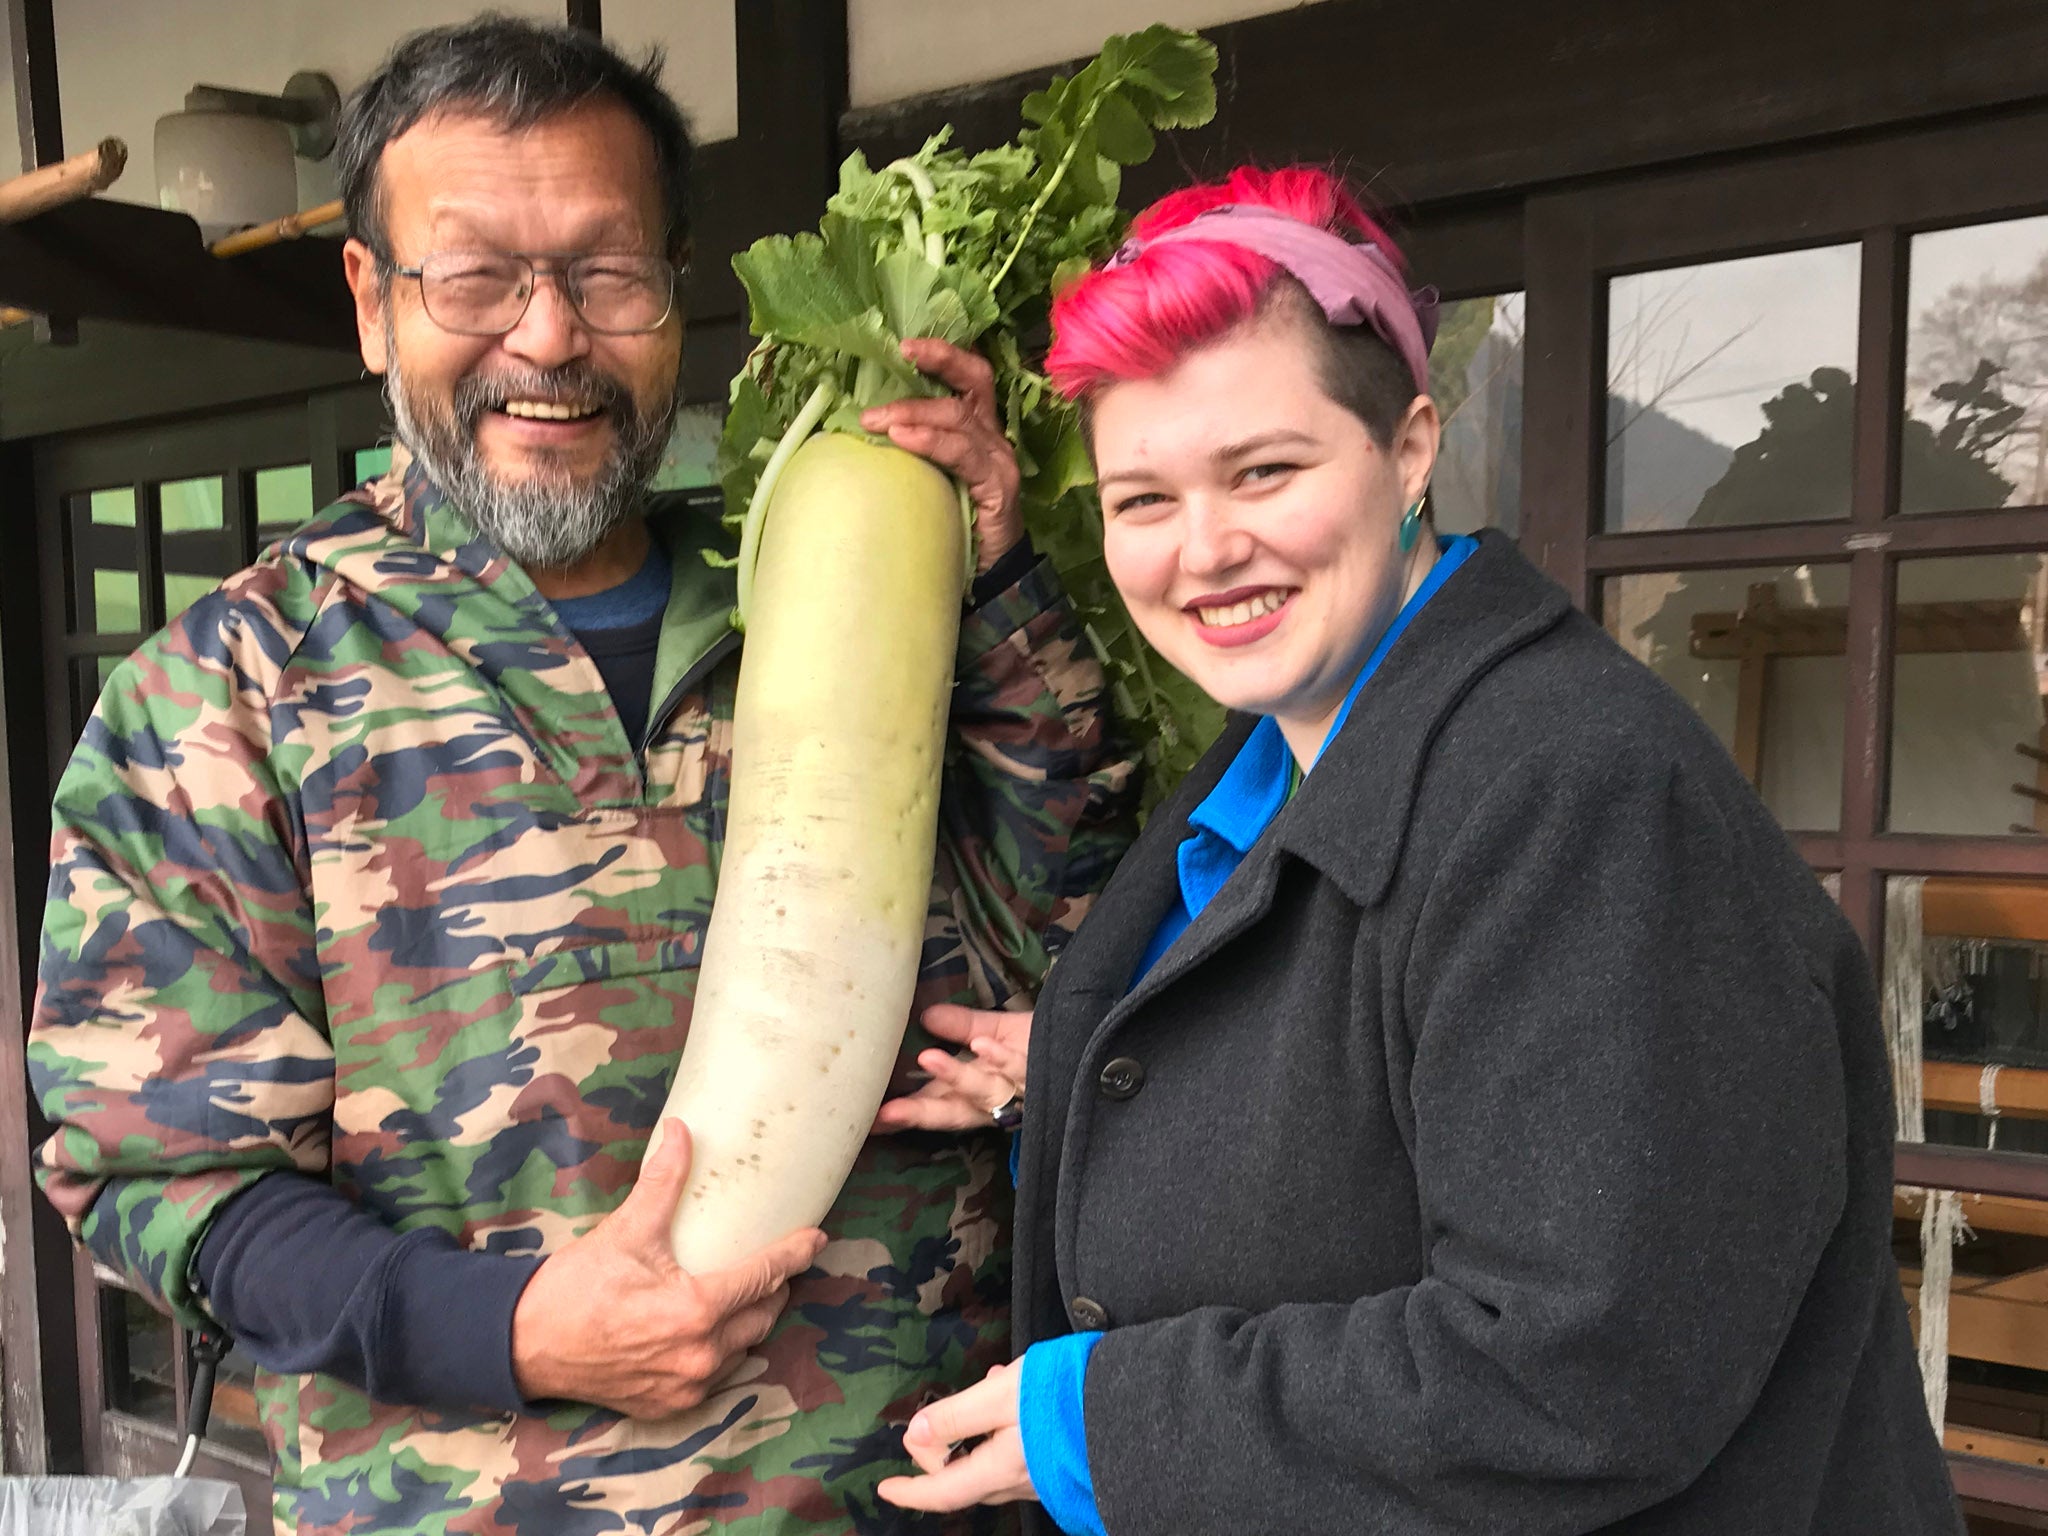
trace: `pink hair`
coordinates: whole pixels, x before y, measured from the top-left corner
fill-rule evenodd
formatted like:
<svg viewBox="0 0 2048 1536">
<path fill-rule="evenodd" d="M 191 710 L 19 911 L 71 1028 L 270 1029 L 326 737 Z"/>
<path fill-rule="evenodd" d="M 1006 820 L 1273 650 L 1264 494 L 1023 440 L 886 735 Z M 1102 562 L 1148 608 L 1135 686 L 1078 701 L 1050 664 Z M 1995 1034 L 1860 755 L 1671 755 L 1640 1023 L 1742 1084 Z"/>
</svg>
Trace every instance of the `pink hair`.
<svg viewBox="0 0 2048 1536">
<path fill-rule="evenodd" d="M 1069 399 L 1082 398 L 1115 381 L 1152 377 L 1169 369 L 1187 352 L 1222 335 L 1257 312 L 1284 273 L 1274 261 L 1245 249 L 1218 244 L 1177 242 L 1146 249 L 1126 267 L 1093 270 L 1058 294 L 1052 309 L 1053 343 L 1045 363 L 1052 386 Z M 1378 247 L 1405 273 L 1407 264 L 1395 243 L 1333 172 L 1305 165 L 1270 170 L 1244 165 L 1219 182 L 1191 186 L 1161 198 L 1137 216 L 1129 232 L 1140 239 L 1185 225 L 1214 207 L 1233 204 L 1264 207 Z"/>
</svg>

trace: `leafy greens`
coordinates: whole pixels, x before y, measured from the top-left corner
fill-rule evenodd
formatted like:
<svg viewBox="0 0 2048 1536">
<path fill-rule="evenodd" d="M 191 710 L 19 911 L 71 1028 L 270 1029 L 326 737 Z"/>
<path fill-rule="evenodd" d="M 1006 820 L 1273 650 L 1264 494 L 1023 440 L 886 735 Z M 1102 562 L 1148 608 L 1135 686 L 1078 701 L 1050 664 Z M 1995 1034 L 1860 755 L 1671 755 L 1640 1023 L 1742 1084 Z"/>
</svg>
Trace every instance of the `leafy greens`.
<svg viewBox="0 0 2048 1536">
<path fill-rule="evenodd" d="M 1201 126 L 1215 114 L 1215 48 L 1191 33 L 1155 26 L 1107 40 L 1097 59 L 1026 98 L 1017 141 L 971 155 L 948 146 L 949 130 L 933 136 L 916 154 L 875 169 L 857 152 L 845 161 L 817 233 L 766 237 L 734 259 L 759 343 L 735 382 L 717 464 L 729 520 L 741 525 L 741 611 L 748 605 L 761 518 L 782 463 L 814 429 L 861 435 L 860 412 L 900 398 L 944 393 L 900 354 L 904 338 L 934 336 L 982 351 L 994 367 L 997 407 L 1021 467 L 1025 520 L 1037 547 L 1054 561 L 1111 677 L 1122 721 L 1145 740 L 1149 805 L 1188 768 L 1221 724 L 1222 711 L 1151 652 L 1130 622 L 1102 564 L 1100 509 L 1076 408 L 1051 391 L 1028 339 L 1044 336 L 1052 294 L 1115 246 L 1127 221 L 1117 205 L 1122 168 L 1148 159 L 1158 130 Z"/>
</svg>

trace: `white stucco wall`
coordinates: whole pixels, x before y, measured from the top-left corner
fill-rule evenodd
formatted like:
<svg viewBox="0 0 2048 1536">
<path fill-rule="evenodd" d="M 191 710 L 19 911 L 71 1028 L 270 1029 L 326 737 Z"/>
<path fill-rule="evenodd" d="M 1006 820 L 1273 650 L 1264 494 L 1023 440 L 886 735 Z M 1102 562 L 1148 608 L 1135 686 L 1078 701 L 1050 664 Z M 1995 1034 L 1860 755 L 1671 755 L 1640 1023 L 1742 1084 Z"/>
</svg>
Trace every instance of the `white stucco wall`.
<svg viewBox="0 0 2048 1536">
<path fill-rule="evenodd" d="M 181 109 L 186 91 L 198 82 L 275 93 L 296 69 L 322 69 L 345 93 L 372 71 L 398 39 L 410 31 L 465 18 L 485 8 L 480 0 L 291 0 L 53 0 L 65 144 L 73 152 L 111 134 L 127 141 L 131 162 L 108 196 L 154 205 L 157 201 L 153 154 L 155 119 Z M 660 41 L 670 53 L 665 80 L 695 120 L 700 138 L 729 137 L 736 129 L 731 0 L 607 0 L 604 10 L 608 31 L 630 49 Z M 330 165 L 301 162 L 301 206 L 333 196 Z M 491 0 L 495 9 L 558 22 L 567 14 L 563 0 Z"/>
<path fill-rule="evenodd" d="M 1273 0 L 1033 0 L 1021 5 L 1014 0 L 848 0 L 850 99 L 854 106 L 869 106 L 956 85 L 980 82 L 1088 55 L 1109 35 L 1138 30 L 1157 21 L 1194 29 L 1293 7 Z"/>
<path fill-rule="evenodd" d="M 274 93 L 296 69 L 325 70 L 345 93 L 365 76 L 403 33 L 475 14 L 483 0 L 346 0 L 53 0 L 65 143 L 73 151 L 113 134 L 129 144 L 130 167 L 108 196 L 155 205 L 154 124 L 182 106 L 184 93 L 197 82 Z M 1032 0 L 849 0 L 850 100 L 863 106 L 991 79 L 1089 54 L 1109 35 L 1162 21 L 1198 28 L 1292 7 L 1274 0 Z M 658 44 L 666 53 L 665 81 L 687 111 L 700 143 L 730 138 L 738 131 L 733 0 L 604 0 L 605 36 L 632 55 Z M 491 0 L 498 9 L 557 21 L 567 13 L 563 0 Z M 331 170 L 301 162 L 301 205 L 332 196 Z M 10 118 L 0 139 L 0 173 L 7 172 L 16 141 Z M 0 104 L 13 99 L 4 59 L 0 56 Z"/>
</svg>

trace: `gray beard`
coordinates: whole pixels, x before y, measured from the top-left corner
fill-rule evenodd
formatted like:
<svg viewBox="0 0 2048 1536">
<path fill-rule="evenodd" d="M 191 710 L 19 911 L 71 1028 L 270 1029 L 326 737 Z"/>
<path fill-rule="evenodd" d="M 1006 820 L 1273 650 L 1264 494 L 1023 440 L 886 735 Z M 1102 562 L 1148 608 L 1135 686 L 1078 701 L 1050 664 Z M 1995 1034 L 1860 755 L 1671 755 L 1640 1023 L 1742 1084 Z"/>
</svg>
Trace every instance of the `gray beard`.
<svg viewBox="0 0 2048 1536">
<path fill-rule="evenodd" d="M 400 370 L 394 329 L 387 316 L 385 397 L 396 433 L 426 474 L 482 536 L 518 564 L 529 569 L 562 569 L 579 563 L 643 505 L 647 486 L 659 467 L 679 404 L 675 390 L 654 413 L 641 413 L 626 387 L 582 362 L 553 370 L 465 377 L 455 388 L 451 411 L 414 399 Z M 477 450 L 476 428 L 484 412 L 511 398 L 550 400 L 595 398 L 612 422 L 614 443 L 595 476 L 578 481 L 564 469 L 547 469 L 511 484 L 494 477 Z"/>
</svg>

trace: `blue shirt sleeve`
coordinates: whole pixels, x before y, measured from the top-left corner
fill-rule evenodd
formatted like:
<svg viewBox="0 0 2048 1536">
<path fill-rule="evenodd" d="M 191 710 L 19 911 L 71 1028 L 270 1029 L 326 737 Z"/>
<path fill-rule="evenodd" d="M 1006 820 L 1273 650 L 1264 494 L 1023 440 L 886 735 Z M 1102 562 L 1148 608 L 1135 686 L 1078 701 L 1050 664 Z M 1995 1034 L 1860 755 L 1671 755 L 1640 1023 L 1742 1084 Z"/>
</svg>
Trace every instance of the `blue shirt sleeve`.
<svg viewBox="0 0 2048 1536">
<path fill-rule="evenodd" d="M 1087 1458 L 1084 1418 L 1084 1384 L 1088 1358 L 1103 1335 L 1099 1332 L 1081 1332 L 1032 1344 L 1023 1355 L 1019 1405 L 1019 1427 L 1028 1471 L 1045 1512 L 1067 1536 L 1107 1536 L 1095 1499 Z"/>
<path fill-rule="evenodd" d="M 397 1233 L 331 1185 L 300 1173 L 279 1172 L 260 1179 L 217 1212 L 195 1258 L 196 1275 L 210 1310 L 255 1362 L 280 1373 L 324 1372 L 359 1387 L 380 1401 L 421 1407 L 533 1411 L 515 1385 L 511 1359 L 511 1319 L 521 1292 L 542 1259 L 465 1250 L 438 1228 Z"/>
</svg>

